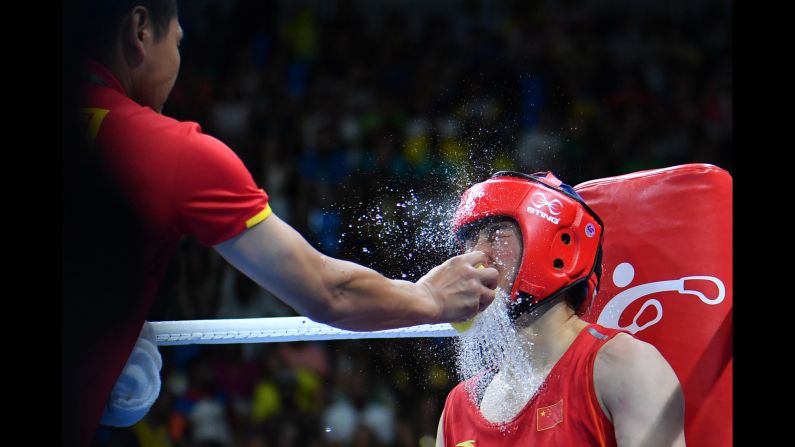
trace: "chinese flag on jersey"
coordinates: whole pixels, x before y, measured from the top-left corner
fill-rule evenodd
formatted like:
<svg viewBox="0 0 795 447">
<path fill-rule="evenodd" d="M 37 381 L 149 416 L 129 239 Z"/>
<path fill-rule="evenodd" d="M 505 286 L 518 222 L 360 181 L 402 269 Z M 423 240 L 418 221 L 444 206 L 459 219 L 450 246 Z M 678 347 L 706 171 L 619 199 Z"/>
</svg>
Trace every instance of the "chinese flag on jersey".
<svg viewBox="0 0 795 447">
<path fill-rule="evenodd" d="M 563 401 L 561 400 L 555 404 L 537 409 L 537 430 L 540 431 L 546 430 L 555 426 L 563 421 Z"/>
<path fill-rule="evenodd" d="M 605 326 L 627 330 L 640 339 L 653 344 L 670 363 L 683 387 L 685 398 L 685 433 L 688 446 L 732 446 L 732 178 L 725 170 L 706 164 L 689 164 L 585 182 L 574 187 L 605 224 L 603 270 L 599 293 L 593 302 L 585 304 L 582 318 Z"/>
</svg>

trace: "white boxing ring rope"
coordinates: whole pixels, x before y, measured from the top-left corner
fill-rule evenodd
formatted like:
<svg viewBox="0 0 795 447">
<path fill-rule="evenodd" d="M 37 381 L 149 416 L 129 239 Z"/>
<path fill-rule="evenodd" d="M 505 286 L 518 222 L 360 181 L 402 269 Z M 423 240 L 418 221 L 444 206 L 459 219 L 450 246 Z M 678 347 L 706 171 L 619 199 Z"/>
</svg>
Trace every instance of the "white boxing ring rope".
<svg viewBox="0 0 795 447">
<path fill-rule="evenodd" d="M 355 339 L 437 337 L 449 337 L 459 334 L 449 323 L 437 324 L 428 324 L 380 331 L 360 332 L 340 329 L 311 320 L 306 317 L 279 317 L 273 318 L 224 319 L 171 321 L 156 321 L 150 322 L 155 331 L 157 344 L 163 346 L 198 344 L 270 343 L 275 342 L 330 340 Z"/>
</svg>

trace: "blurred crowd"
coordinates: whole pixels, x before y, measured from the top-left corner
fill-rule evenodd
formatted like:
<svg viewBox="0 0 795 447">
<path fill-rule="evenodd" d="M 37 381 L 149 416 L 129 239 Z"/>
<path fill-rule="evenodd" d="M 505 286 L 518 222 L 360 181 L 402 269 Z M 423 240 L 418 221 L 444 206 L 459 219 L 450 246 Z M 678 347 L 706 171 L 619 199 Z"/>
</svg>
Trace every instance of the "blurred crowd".
<svg viewBox="0 0 795 447">
<path fill-rule="evenodd" d="M 451 205 L 466 186 L 498 170 L 552 171 L 571 185 L 592 179 L 686 163 L 710 163 L 732 171 L 732 3 L 728 1 L 397 1 L 227 1 L 195 0 L 179 3 L 183 33 L 181 74 L 163 113 L 202 124 L 203 130 L 229 144 L 268 193 L 273 210 L 323 252 L 362 263 L 392 277 L 414 279 L 453 253 L 447 245 L 428 243 L 427 226 L 446 215 L 426 204 Z M 164 347 L 163 387 L 159 401 L 143 421 L 129 429 L 104 430 L 99 437 L 111 445 L 168 446 L 432 446 L 444 397 L 457 381 L 451 341 L 442 339 L 396 340 Z M 292 316 L 294 311 L 227 265 L 216 253 L 186 238 L 160 292 L 162 297 L 149 320 Z"/>
</svg>

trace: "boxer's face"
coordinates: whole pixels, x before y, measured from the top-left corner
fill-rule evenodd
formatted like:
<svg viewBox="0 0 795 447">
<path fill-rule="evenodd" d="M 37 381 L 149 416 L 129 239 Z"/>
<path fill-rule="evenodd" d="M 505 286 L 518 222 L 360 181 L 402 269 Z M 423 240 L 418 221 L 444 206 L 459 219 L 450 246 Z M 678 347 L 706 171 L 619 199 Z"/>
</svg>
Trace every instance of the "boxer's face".
<svg viewBox="0 0 795 447">
<path fill-rule="evenodd" d="M 467 228 L 462 235 L 465 252 L 479 250 L 485 253 L 489 258 L 487 266 L 496 268 L 500 274 L 498 285 L 505 293 L 510 293 L 515 278 L 522 258 L 522 235 L 518 225 L 511 219 L 505 219 L 494 221 L 486 221 L 482 224 Z"/>
</svg>

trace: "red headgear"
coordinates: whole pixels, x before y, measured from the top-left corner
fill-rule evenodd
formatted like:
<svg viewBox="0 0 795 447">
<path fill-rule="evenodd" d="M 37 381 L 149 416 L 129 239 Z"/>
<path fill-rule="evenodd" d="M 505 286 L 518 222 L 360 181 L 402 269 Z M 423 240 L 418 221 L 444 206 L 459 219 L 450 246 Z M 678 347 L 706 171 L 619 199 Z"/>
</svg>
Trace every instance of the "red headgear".
<svg viewBox="0 0 795 447">
<path fill-rule="evenodd" d="M 517 304 L 522 304 L 522 314 L 555 297 L 573 285 L 588 281 L 588 299 L 592 299 L 598 287 L 599 277 L 597 266 L 601 261 L 602 222 L 571 187 L 563 183 L 550 172 L 538 173 L 530 175 L 507 171 L 499 171 L 487 180 L 472 186 L 463 195 L 454 218 L 453 232 L 460 235 L 465 227 L 486 218 L 502 216 L 509 217 L 516 221 L 522 233 L 523 249 L 522 260 L 510 294 L 510 299 Z"/>
</svg>

